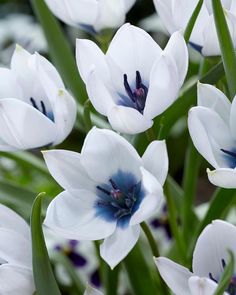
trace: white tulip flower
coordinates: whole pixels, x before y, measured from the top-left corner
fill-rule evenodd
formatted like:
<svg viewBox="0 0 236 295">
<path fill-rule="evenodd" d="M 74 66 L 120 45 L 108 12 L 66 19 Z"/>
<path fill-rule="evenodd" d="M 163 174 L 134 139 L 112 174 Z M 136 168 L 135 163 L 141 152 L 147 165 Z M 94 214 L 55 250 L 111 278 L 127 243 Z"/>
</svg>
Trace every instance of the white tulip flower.
<svg viewBox="0 0 236 295">
<path fill-rule="evenodd" d="M 198 86 L 198 106 L 191 108 L 189 112 L 188 121 L 188 126 L 191 138 L 197 150 L 215 169 L 214 171 L 207 170 L 209 181 L 217 186 L 227 188 L 236 188 L 236 135 L 235 131 L 236 113 L 236 99 L 231 103 L 225 95 L 219 90 L 213 86 L 199 83 Z"/>
<path fill-rule="evenodd" d="M 106 28 L 117 28 L 121 26 L 125 21 L 126 15 L 131 8 L 134 4 L 136 0 L 59 0 L 45 0 L 48 6 L 53 13 L 61 20 L 67 24 L 76 27 L 80 27 L 90 31 L 98 32 Z"/>
<path fill-rule="evenodd" d="M 52 64 L 43 57 L 36 53 L 32 55 L 21 47 L 17 45 L 11 61 L 11 69 L 0 68 L 0 123 L 1 127 L 0 132 L 0 151 L 7 151 L 32 149 L 50 145 L 55 145 L 60 143 L 68 136 L 72 129 L 75 122 L 76 114 L 76 104 L 71 95 L 67 92 L 63 83 L 58 73 Z"/>
<path fill-rule="evenodd" d="M 192 46 L 199 51 L 205 56 L 216 56 L 221 54 L 221 53 L 212 11 L 211 2 L 213 0 L 205 0 L 203 4 L 195 25 L 193 29 L 192 34 L 190 40 Z M 160 16 L 167 30 L 171 34 L 177 30 L 185 30 L 195 8 L 200 0 L 154 0 L 154 2 L 157 12 Z M 224 7 L 226 19 L 231 33 L 232 39 L 236 49 L 236 4 L 235 0 L 221 0 Z"/>
<path fill-rule="evenodd" d="M 104 294 L 99 291 L 95 289 L 88 285 L 87 286 L 87 287 L 85 291 L 84 295 L 102 295 Z"/>
<path fill-rule="evenodd" d="M 167 175 L 168 167 L 168 156 L 165 141 L 154 141 L 148 147 L 142 158 L 138 154 L 132 145 L 122 137 L 111 130 L 99 129 L 94 127 L 88 134 L 84 143 L 81 154 L 63 150 L 54 150 L 43 152 L 46 163 L 51 174 L 55 179 L 65 190 L 52 201 L 48 208 L 44 224 L 57 234 L 69 239 L 80 240 L 96 240 L 105 239 L 100 248 L 101 257 L 113 268 L 129 253 L 136 243 L 140 234 L 140 223 L 147 219 L 160 209 L 163 201 L 163 185 Z"/>
<path fill-rule="evenodd" d="M 220 279 L 229 259 L 229 255 L 228 251 L 231 251 L 236 259 L 236 250 L 235 246 L 236 242 L 236 227 L 230 223 L 220 220 L 215 220 L 203 230 L 197 241 L 193 255 L 192 267 L 193 271 L 191 272 L 186 268 L 164 257 L 155 258 L 157 267 L 163 279 L 175 295 L 214 295 Z M 225 290 L 224 295 L 236 294 L 236 276 L 234 274 L 227 289 Z M 236 267 L 234 273 L 236 273 Z"/>
<path fill-rule="evenodd" d="M 105 55 L 96 44 L 89 40 L 78 39 L 76 46 L 77 65 L 81 76 L 86 85 L 88 95 L 93 105 L 98 112 L 107 117 L 113 129 L 122 133 L 133 134 L 139 133 L 148 130 L 153 124 L 153 119 L 158 115 L 165 111 L 176 99 L 183 83 L 188 69 L 188 53 L 186 44 L 183 37 L 180 32 L 174 33 L 171 38 L 164 51 L 158 45 L 144 30 L 126 23 L 118 31 L 111 42 L 108 50 Z"/>
<path fill-rule="evenodd" d="M 32 262 L 30 229 L 27 223 L 18 215 L 10 209 L 0 204 L 0 243 L 0 295 L 16 295 L 20 294 L 25 295 L 32 295 L 35 290 L 32 267 Z"/>
</svg>

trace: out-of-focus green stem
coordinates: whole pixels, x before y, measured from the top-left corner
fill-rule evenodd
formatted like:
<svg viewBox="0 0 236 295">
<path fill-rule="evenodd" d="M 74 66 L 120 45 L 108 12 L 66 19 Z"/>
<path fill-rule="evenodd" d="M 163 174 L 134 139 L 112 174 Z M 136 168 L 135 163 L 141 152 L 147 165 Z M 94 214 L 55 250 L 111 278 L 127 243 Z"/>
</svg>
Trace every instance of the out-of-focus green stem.
<svg viewBox="0 0 236 295">
<path fill-rule="evenodd" d="M 84 119 L 84 123 L 86 131 L 87 132 L 89 132 L 92 127 L 92 123 L 91 119 L 90 110 L 91 103 L 89 99 L 84 103 L 84 111 L 83 113 L 84 117 L 83 115 Z"/>
<path fill-rule="evenodd" d="M 227 23 L 225 14 L 228 13 L 223 9 L 222 5 L 221 0 L 212 0 L 213 13 L 217 32 L 219 42 L 222 56 L 223 63 L 225 71 L 227 81 L 230 93 L 231 99 L 233 99 L 236 93 L 236 54 L 234 48 L 234 46 Z"/>
<path fill-rule="evenodd" d="M 199 0 L 199 1 L 195 9 L 194 10 L 192 15 L 188 23 L 184 33 L 184 37 L 187 44 L 188 43 L 190 38 L 195 24 L 201 9 L 203 4 L 203 0 Z"/>
<path fill-rule="evenodd" d="M 154 238 L 150 229 L 146 223 L 144 221 L 141 225 L 142 229 L 145 234 L 148 241 L 154 257 L 159 257 L 160 255 L 157 245 L 157 244 Z"/>
</svg>

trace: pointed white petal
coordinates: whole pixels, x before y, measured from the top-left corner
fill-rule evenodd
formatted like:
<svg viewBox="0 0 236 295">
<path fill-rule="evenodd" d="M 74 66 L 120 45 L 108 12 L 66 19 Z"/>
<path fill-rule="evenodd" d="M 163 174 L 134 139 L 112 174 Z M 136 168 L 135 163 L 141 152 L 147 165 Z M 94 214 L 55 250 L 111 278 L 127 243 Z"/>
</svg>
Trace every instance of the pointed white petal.
<svg viewBox="0 0 236 295">
<path fill-rule="evenodd" d="M 223 271 L 222 258 L 227 263 L 229 257 L 228 252 L 230 249 L 233 253 L 235 257 L 236 253 L 235 245 L 236 241 L 236 227 L 224 221 L 216 220 L 206 227 L 201 234 L 198 239 L 196 244 L 193 256 L 193 272 L 197 275 L 203 277 L 209 277 L 209 273 L 218 280 Z"/>
<path fill-rule="evenodd" d="M 225 168 L 221 168 L 214 170 L 210 171 L 209 169 L 207 170 L 209 181 L 213 184 L 220 187 L 227 188 L 236 188 L 236 171 L 235 169 Z"/>
<path fill-rule="evenodd" d="M 115 106 L 109 110 L 108 115 L 108 119 L 113 129 L 119 132 L 129 134 L 135 134 L 143 132 L 152 127 L 153 123 L 153 121 L 146 118 L 139 112 L 136 109 L 128 107 L 122 106 Z"/>
<path fill-rule="evenodd" d="M 169 163 L 166 143 L 163 139 L 163 141 L 154 141 L 150 143 L 142 157 L 143 162 L 144 164 L 144 168 L 153 174 L 157 179 L 161 185 L 163 185 L 166 179 L 168 173 L 168 169 Z"/>
<path fill-rule="evenodd" d="M 132 249 L 135 245 L 138 240 L 140 233 L 140 227 L 141 226 L 138 225 L 134 226 L 129 226 L 125 228 L 118 226 L 115 231 L 110 237 L 106 238 L 100 247 L 100 252 L 101 256 L 109 265 L 112 269 L 123 260 Z"/>
<path fill-rule="evenodd" d="M 234 145 L 230 134 L 229 127 L 225 123 L 221 117 L 214 111 L 208 108 L 204 107 L 194 107 L 190 109 L 188 120 L 188 126 L 191 138 L 196 148 L 199 152 L 213 167 L 217 168 L 220 166 L 224 167 L 228 167 L 229 163 L 227 162 L 227 158 L 221 149 L 231 150 Z"/>
<path fill-rule="evenodd" d="M 18 83 L 16 74 L 12 71 L 8 69 L 2 68 L 0 68 L 0 99 L 5 98 L 15 98 L 22 99 L 23 97 L 23 92 L 19 83 Z"/>
<path fill-rule="evenodd" d="M 81 39 L 77 39 L 76 42 L 76 56 L 77 66 L 81 76 L 84 82 L 86 83 L 88 79 L 90 73 L 93 68 L 96 68 L 97 73 L 98 73 L 100 78 L 104 77 L 105 82 L 108 78 L 109 74 L 107 66 L 105 60 L 105 56 L 104 54 L 98 46 L 93 42 L 89 40 Z"/>
<path fill-rule="evenodd" d="M 225 95 L 225 94 L 215 87 L 211 85 L 207 84 L 203 84 L 199 82 L 198 85 L 198 106 L 201 106 L 209 108 L 217 112 L 228 125 L 229 120 L 231 104 L 229 100 Z"/>
<path fill-rule="evenodd" d="M 65 191 L 58 195 L 50 204 L 47 210 L 46 218 L 44 224 L 48 227 L 53 231 L 63 237 L 68 239 L 83 240 L 97 240 L 105 238 L 111 235 L 114 231 L 116 227 L 116 221 L 106 220 L 106 216 L 100 216 L 98 211 L 96 213 L 96 204 L 98 197 L 94 193 L 84 190 L 71 190 L 69 191 Z"/>
<path fill-rule="evenodd" d="M 144 189 L 145 195 L 138 209 L 133 215 L 131 218 L 130 223 L 131 225 L 138 224 L 148 219 L 149 218 L 160 209 L 164 201 L 163 188 L 154 176 L 142 167 L 141 166 L 142 180 L 142 188 Z"/>
<path fill-rule="evenodd" d="M 44 151 L 43 154 L 47 167 L 50 173 L 54 178 L 63 188 L 68 190 L 71 189 L 85 189 L 92 190 L 95 188 L 95 184 L 89 177 L 81 163 L 81 155 L 75 152 L 63 150 L 52 150 L 48 151 Z"/>
<path fill-rule="evenodd" d="M 129 24 L 125 24 L 118 30 L 112 41 L 110 45 L 107 53 L 122 70 L 123 74 L 127 74 L 129 80 L 131 84 L 135 81 L 136 77 L 136 71 L 139 71 L 141 75 L 144 84 L 149 82 L 150 74 L 153 64 L 160 56 L 162 52 L 161 48 L 157 44 L 145 31 L 137 27 L 133 26 Z"/>
<path fill-rule="evenodd" d="M 33 274 L 32 270 L 19 267 L 20 266 L 5 264 L 7 265 L 4 265 L 0 266 L 0 293 L 6 295 L 15 295 L 19 294 L 19 290 L 20 290 L 20 294 L 25 295 L 30 295 L 34 293 L 35 289 L 34 283 Z"/>
<path fill-rule="evenodd" d="M 215 282 L 207 278 L 201 278 L 196 276 L 192 276 L 188 281 L 190 290 L 191 291 L 191 295 L 214 295 L 216 290 L 218 286 Z M 224 295 L 226 295 L 229 293 L 225 293 L 224 291 Z"/>
<path fill-rule="evenodd" d="M 154 3 L 156 10 L 168 32 L 171 34 L 175 32 L 177 30 L 181 28 L 177 27 L 174 21 L 172 13 L 172 0 L 154 0 Z"/>
<path fill-rule="evenodd" d="M 152 119 L 163 112 L 177 99 L 179 88 L 179 80 L 177 68 L 176 63 L 169 57 L 163 55 L 153 66 L 150 77 L 150 82 L 149 89 L 146 101 L 146 105 L 144 111 L 144 116 Z"/>
<path fill-rule="evenodd" d="M 166 258 L 162 257 L 155 259 L 156 264 L 159 271 L 162 277 L 168 286 L 174 293 L 176 295 L 190 295 L 190 291 L 188 285 L 188 281 L 192 274 L 188 269 Z"/>
<path fill-rule="evenodd" d="M 185 79 L 188 69 L 188 51 L 186 43 L 181 32 L 175 32 L 171 37 L 164 51 L 165 55 L 169 55 L 175 62 L 177 66 L 178 73 L 179 79 L 179 87 L 181 87 Z"/>
<path fill-rule="evenodd" d="M 232 104 L 230 114 L 230 118 L 229 122 L 230 126 L 231 134 L 235 141 L 236 139 L 235 125 L 236 123 L 236 97 L 235 97 L 232 102 Z"/>
<path fill-rule="evenodd" d="M 16 99 L 2 99 L 0 102 L 0 123 L 2 127 L 0 132 L 0 136 L 5 142 L 14 147 L 18 149 L 30 149 L 48 145 L 54 142 L 57 134 L 56 133 L 55 124 L 40 112 L 30 105 Z"/>
<path fill-rule="evenodd" d="M 109 179 L 120 171 L 131 173 L 136 177 L 138 182 L 141 176 L 140 173 L 141 159 L 136 151 L 132 145 L 121 136 L 110 130 L 101 129 L 93 128 L 88 134 L 86 138 L 82 149 L 81 156 L 81 163 L 85 168 L 90 177 L 98 182 L 103 183 L 108 183 Z"/>
</svg>

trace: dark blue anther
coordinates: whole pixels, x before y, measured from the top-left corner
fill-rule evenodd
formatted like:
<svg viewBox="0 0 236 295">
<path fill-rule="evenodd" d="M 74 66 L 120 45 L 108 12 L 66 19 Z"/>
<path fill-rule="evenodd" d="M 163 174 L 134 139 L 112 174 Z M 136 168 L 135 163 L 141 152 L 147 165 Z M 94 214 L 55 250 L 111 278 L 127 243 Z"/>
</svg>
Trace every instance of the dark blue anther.
<svg viewBox="0 0 236 295">
<path fill-rule="evenodd" d="M 39 107 L 34 98 L 32 98 L 31 96 L 30 101 L 33 107 L 39 111 L 44 115 L 50 119 L 50 120 L 54 122 L 54 116 L 52 112 L 47 112 L 46 107 L 43 101 L 41 99 L 40 103 L 41 109 Z"/>
</svg>

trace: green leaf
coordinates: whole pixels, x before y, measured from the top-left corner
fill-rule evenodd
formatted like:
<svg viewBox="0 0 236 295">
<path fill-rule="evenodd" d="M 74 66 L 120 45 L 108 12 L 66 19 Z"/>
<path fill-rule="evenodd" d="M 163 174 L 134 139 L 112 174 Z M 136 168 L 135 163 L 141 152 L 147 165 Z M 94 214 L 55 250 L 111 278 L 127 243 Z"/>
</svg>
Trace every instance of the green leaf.
<svg viewBox="0 0 236 295">
<path fill-rule="evenodd" d="M 224 271 L 220 280 L 218 283 L 218 286 L 215 292 L 214 291 L 214 295 L 223 295 L 224 293 L 224 291 L 226 291 L 229 285 L 231 280 L 234 275 L 234 255 L 230 250 L 229 253 L 230 258 L 228 263 L 224 269 Z"/>
<path fill-rule="evenodd" d="M 68 43 L 58 22 L 52 14 L 43 0 L 31 0 L 32 7 L 39 20 L 44 31 L 45 36 L 48 44 L 50 55 L 52 59 L 59 71 L 62 77 L 66 84 L 71 90 L 80 103 L 83 104 L 87 97 L 87 96 L 84 84 L 79 74 L 75 61 L 74 55 Z"/>
<path fill-rule="evenodd" d="M 199 14 L 202 6 L 203 4 L 203 0 L 199 0 L 198 4 L 197 4 L 189 21 L 185 30 L 184 35 L 184 36 L 186 43 L 188 43 L 191 36 L 192 32 L 193 29 Z"/>
<path fill-rule="evenodd" d="M 143 256 L 143 254 L 140 248 L 139 244 L 138 243 L 125 259 L 123 262 L 125 266 L 133 291 L 135 295 L 159 294 L 160 294 L 159 290 L 155 284 L 153 279 L 149 268 Z"/>
<path fill-rule="evenodd" d="M 219 42 L 221 50 L 223 62 L 227 80 L 228 85 L 231 97 L 231 99 L 233 99 L 236 93 L 236 56 L 233 43 L 227 23 L 225 14 L 228 12 L 224 10 L 222 6 L 221 0 L 212 0 L 213 13 L 217 32 Z"/>
<path fill-rule="evenodd" d="M 31 226 L 32 246 L 33 266 L 34 282 L 35 280 L 36 291 L 38 295 L 59 295 L 61 294 L 55 279 L 51 266 L 44 238 L 42 229 L 41 212 L 42 199 L 45 194 L 43 193 L 37 196 L 33 205 L 31 215 Z"/>
</svg>

